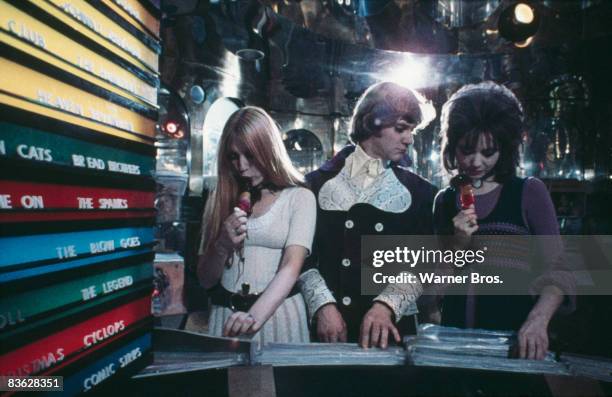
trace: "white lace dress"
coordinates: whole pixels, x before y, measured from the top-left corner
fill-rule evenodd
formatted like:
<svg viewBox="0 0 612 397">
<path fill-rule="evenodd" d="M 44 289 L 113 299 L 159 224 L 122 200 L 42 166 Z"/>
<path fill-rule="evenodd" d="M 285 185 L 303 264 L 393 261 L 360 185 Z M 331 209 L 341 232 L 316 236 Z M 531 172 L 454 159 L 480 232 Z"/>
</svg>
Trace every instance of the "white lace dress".
<svg viewBox="0 0 612 397">
<path fill-rule="evenodd" d="M 316 218 L 316 202 L 311 190 L 299 187 L 284 189 L 266 213 L 256 218 L 249 218 L 247 224 L 248 238 L 245 242 L 243 265 L 235 254 L 232 267 L 224 269 L 221 281 L 224 288 L 230 291 L 240 291 L 242 283 L 250 283 L 250 293 L 262 293 L 276 274 L 282 259 L 283 250 L 286 246 L 297 245 L 305 247 L 310 252 L 314 233 Z M 270 318 L 253 338 L 262 345 L 268 342 L 286 342 L 305 343 L 310 342 L 305 304 L 302 295 L 298 293 L 284 301 Z M 233 312 L 229 308 L 213 305 L 209 316 L 209 334 L 221 337 L 225 322 Z"/>
</svg>

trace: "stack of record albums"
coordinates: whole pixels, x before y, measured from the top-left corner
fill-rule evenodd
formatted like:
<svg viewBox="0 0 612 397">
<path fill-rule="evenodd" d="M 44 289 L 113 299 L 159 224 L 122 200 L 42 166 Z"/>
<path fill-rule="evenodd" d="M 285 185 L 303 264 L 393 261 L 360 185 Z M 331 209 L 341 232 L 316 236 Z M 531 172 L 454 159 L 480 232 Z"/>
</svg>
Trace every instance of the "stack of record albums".
<svg viewBox="0 0 612 397">
<path fill-rule="evenodd" d="M 160 18 L 159 2 L 152 0 L 0 0 L 0 275 L 0 375 L 30 376 L 35 375 L 63 376 L 64 393 L 71 395 L 96 388 L 139 370 L 151 361 L 151 307 L 155 184 L 152 177 L 155 166 L 154 136 L 158 113 L 157 101 Z"/>
</svg>

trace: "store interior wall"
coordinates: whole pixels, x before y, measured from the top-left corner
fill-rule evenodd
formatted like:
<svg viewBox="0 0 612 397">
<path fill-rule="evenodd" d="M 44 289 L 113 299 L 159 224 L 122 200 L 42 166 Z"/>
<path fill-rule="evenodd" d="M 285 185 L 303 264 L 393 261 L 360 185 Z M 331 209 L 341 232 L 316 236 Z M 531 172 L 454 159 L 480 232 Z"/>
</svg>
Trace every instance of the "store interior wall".
<svg viewBox="0 0 612 397">
<path fill-rule="evenodd" d="M 215 174 L 206 158 L 214 157 L 211 133 L 204 128 L 209 109 L 220 98 L 234 98 L 245 104 L 264 107 L 275 118 L 287 140 L 296 130 L 314 138 L 316 150 L 300 168 L 307 173 L 348 143 L 348 130 L 352 107 L 365 88 L 378 81 L 389 80 L 412 86 L 432 101 L 439 115 L 441 105 L 462 85 L 490 79 L 510 87 L 525 105 L 527 128 L 522 149 L 520 176 L 536 176 L 545 180 L 555 201 L 562 231 L 567 234 L 603 234 L 612 232 L 612 211 L 604 204 L 612 197 L 612 75 L 612 26 L 606 23 L 612 16 L 612 3 L 604 1 L 532 2 L 540 20 L 537 32 L 525 47 L 501 36 L 499 23 L 502 12 L 516 2 L 503 0 L 456 1 L 451 9 L 449 1 L 399 0 L 392 1 L 252 0 L 183 1 L 169 0 L 163 3 L 162 37 L 164 45 L 161 64 L 162 84 L 169 102 L 162 103 L 162 108 L 179 101 L 188 116 L 182 121 L 189 133 L 177 139 L 159 131 L 158 170 L 171 173 L 184 183 L 184 194 L 177 193 L 172 215 L 164 221 L 171 226 L 160 231 L 159 239 L 175 241 L 164 246 L 184 255 L 187 269 L 186 298 L 190 311 L 205 310 L 206 297 L 194 277 L 202 209 Z M 409 153 L 414 171 L 441 187 L 448 181 L 439 164 L 439 119 L 418 134 Z M 611 302 L 607 296 L 603 301 L 586 302 L 587 312 L 579 312 L 577 325 L 602 316 L 600 310 Z M 569 329 L 579 337 L 586 337 L 583 329 Z M 164 123 L 168 114 L 162 114 L 160 125 Z"/>
</svg>

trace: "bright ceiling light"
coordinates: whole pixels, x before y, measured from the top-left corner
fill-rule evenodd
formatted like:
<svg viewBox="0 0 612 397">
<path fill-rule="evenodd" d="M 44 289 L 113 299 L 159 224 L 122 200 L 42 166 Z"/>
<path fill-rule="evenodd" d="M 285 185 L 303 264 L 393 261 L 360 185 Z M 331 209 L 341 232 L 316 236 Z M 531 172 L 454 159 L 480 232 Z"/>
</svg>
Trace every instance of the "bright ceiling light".
<svg viewBox="0 0 612 397">
<path fill-rule="evenodd" d="M 534 10 L 528 5 L 524 3 L 520 3 L 515 6 L 514 11 L 514 17 L 517 22 L 525 24 L 531 24 L 535 18 Z"/>
<path fill-rule="evenodd" d="M 408 59 L 401 64 L 384 74 L 383 75 L 383 81 L 389 81 L 413 89 L 419 89 L 425 87 L 427 84 L 428 77 L 426 68 L 424 64 L 418 60 L 414 59 Z"/>
<path fill-rule="evenodd" d="M 517 2 L 504 9 L 500 15 L 498 22 L 498 27 L 500 35 L 504 38 L 514 43 L 521 43 L 525 41 L 536 34 L 539 27 L 540 21 L 537 10 L 530 5 L 523 2 Z"/>
</svg>

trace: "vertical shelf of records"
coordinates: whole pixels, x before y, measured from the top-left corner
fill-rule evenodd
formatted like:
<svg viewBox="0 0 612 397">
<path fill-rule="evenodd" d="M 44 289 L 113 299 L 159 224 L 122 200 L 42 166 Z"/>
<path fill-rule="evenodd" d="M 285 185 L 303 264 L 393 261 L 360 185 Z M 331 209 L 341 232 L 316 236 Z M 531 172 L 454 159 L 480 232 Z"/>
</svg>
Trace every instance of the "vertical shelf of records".
<svg viewBox="0 0 612 397">
<path fill-rule="evenodd" d="M 151 312 L 155 183 L 152 177 L 155 167 L 154 137 L 158 113 L 157 105 L 160 11 L 152 0 L 0 0 L 0 253 L 0 375 L 58 375 L 64 377 L 64 393 L 72 395 L 95 388 L 139 370 L 150 362 L 152 321 Z"/>
</svg>

